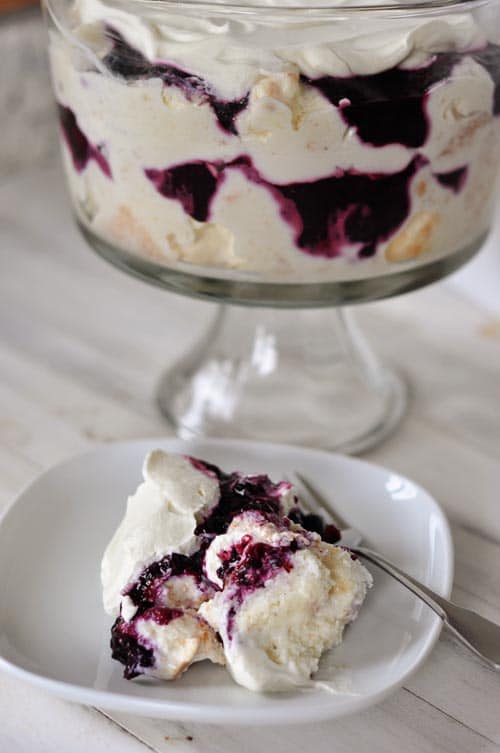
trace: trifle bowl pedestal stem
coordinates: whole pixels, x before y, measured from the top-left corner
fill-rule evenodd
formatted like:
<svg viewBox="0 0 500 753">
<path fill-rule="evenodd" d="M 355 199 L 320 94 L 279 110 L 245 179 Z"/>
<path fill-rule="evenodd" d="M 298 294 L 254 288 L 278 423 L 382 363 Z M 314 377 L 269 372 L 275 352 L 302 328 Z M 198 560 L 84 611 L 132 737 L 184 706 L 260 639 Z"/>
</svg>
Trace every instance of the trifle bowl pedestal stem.
<svg viewBox="0 0 500 753">
<path fill-rule="evenodd" d="M 375 445 L 391 433 L 404 415 L 407 399 L 406 387 L 400 376 L 380 363 L 357 326 L 350 311 L 340 308 L 317 310 L 287 310 L 220 305 L 213 321 L 198 345 L 162 377 L 158 390 L 158 401 L 161 411 L 182 438 L 194 438 L 202 435 L 241 438 L 302 444 L 351 453 L 359 453 Z"/>
</svg>

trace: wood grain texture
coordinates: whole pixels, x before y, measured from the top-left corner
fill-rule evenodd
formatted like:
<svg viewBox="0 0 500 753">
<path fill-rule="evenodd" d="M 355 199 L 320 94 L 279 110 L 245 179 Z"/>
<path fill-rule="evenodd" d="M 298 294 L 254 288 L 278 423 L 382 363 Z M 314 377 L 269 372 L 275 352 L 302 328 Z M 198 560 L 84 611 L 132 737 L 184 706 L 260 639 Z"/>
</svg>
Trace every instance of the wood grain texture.
<svg viewBox="0 0 500 753">
<path fill-rule="evenodd" d="M 169 433 L 153 404 L 154 389 L 161 372 L 201 335 L 214 306 L 177 297 L 140 283 L 112 269 L 89 251 L 72 225 L 59 170 L 46 170 L 12 179 L 0 189 L 0 509 L 42 469 L 78 450 L 101 442 Z M 366 456 L 417 479 L 440 501 L 451 519 L 456 550 L 455 599 L 500 622 L 500 503 L 497 491 L 500 474 L 500 326 L 493 315 L 468 302 L 441 285 L 394 300 L 360 308 L 359 321 L 382 354 L 411 377 L 412 403 L 409 416 L 396 436 Z M 113 718 L 159 751 L 241 753 L 271 750 L 365 753 L 462 753 L 500 751 L 500 678 L 443 635 L 429 661 L 401 690 L 385 702 L 352 718 L 301 727 L 292 730 L 227 728 L 143 720 L 113 713 Z M 105 719 L 102 714 L 54 699 L 0 674 L 0 751 L 29 753 L 43 751 L 101 752 L 115 750 L 131 753 L 148 750 L 146 745 Z"/>
<path fill-rule="evenodd" d="M 29 0 L 0 0 L 0 44 L 1 54 L 0 93 L 0 108 L 2 128 L 0 143 L 0 179 L 17 172 L 51 163 L 58 149 L 54 107 L 48 71 L 47 34 L 43 24 L 40 10 L 37 6 L 19 11 L 18 4 L 33 5 Z"/>
</svg>

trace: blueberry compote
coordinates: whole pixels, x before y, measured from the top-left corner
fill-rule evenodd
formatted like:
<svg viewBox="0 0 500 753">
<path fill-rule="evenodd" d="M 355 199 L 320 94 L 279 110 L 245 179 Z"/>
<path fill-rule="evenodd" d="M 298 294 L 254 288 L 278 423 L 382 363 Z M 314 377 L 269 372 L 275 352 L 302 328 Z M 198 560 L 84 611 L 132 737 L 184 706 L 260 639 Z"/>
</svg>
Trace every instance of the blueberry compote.
<svg viewBox="0 0 500 753">
<path fill-rule="evenodd" d="M 59 105 L 58 110 L 59 120 L 64 139 L 71 154 L 74 167 L 77 172 L 82 172 L 90 160 L 94 160 L 106 176 L 110 178 L 112 177 L 109 163 L 104 155 L 102 151 L 102 147 L 93 145 L 80 128 L 75 115 L 70 108 Z"/>
<path fill-rule="evenodd" d="M 121 616 L 116 619 L 111 631 L 112 656 L 125 666 L 124 677 L 130 679 L 146 672 L 155 666 L 155 648 L 137 631 L 140 620 L 151 620 L 164 626 L 186 613 L 178 606 L 169 605 L 166 587 L 171 578 L 189 577 L 195 585 L 199 604 L 211 597 L 221 588 L 206 577 L 203 567 L 205 552 L 215 537 L 225 533 L 234 517 L 243 512 L 253 512 L 261 519 L 269 521 L 282 530 L 288 530 L 292 521 L 309 531 L 317 533 L 331 544 L 339 538 L 335 527 L 325 525 L 319 516 L 302 513 L 298 507 L 294 507 L 288 517 L 284 516 L 281 498 L 292 486 L 287 482 L 273 483 L 267 475 L 245 476 L 237 472 L 226 474 L 216 466 L 194 458 L 188 458 L 193 466 L 218 481 L 220 489 L 220 500 L 195 530 L 198 548 L 189 556 L 178 553 L 169 554 L 145 568 L 136 580 L 122 592 L 136 608 L 133 618 L 127 621 Z M 291 555 L 301 547 L 301 541 L 294 540 L 287 546 L 280 547 L 253 541 L 252 536 L 244 536 L 230 551 L 222 553 L 218 577 L 231 589 L 234 602 L 241 603 L 246 593 L 264 586 L 267 581 L 283 570 L 288 571 L 292 568 Z"/>
<path fill-rule="evenodd" d="M 103 61 L 107 68 L 115 74 L 127 79 L 161 78 L 167 86 L 174 86 L 182 90 L 187 99 L 207 102 L 213 111 L 222 130 L 233 134 L 237 133 L 235 122 L 237 116 L 248 104 L 248 94 L 237 100 L 225 100 L 217 97 L 208 83 L 198 76 L 186 72 L 174 66 L 160 62 L 152 65 L 140 52 L 129 46 L 120 34 L 115 30 L 108 28 L 107 35 L 112 40 L 112 48 Z"/>
<path fill-rule="evenodd" d="M 229 171 L 241 171 L 248 181 L 264 187 L 274 198 L 282 218 L 292 227 L 297 247 L 312 255 L 330 257 L 339 256 L 347 245 L 358 245 L 360 258 L 374 255 L 378 243 L 388 239 L 406 219 L 410 210 L 409 184 L 417 172 L 428 160 L 418 155 L 401 171 L 394 173 L 360 173 L 354 170 L 338 171 L 332 176 L 314 181 L 281 185 L 271 183 L 263 178 L 247 156 L 242 156 L 227 163 L 221 162 L 195 161 L 160 170 L 146 168 L 145 173 L 162 196 L 178 200 L 186 213 L 201 222 L 209 221 L 211 203 Z"/>
<path fill-rule="evenodd" d="M 442 52 L 435 54 L 427 64 L 414 68 L 396 67 L 374 74 L 343 77 L 325 76 L 315 79 L 301 76 L 301 86 L 315 89 L 337 108 L 345 122 L 366 146 L 377 149 L 393 144 L 409 149 L 411 155 L 406 168 L 393 172 L 360 172 L 354 169 L 337 169 L 329 176 L 302 182 L 279 184 L 269 181 L 255 166 L 243 147 L 238 156 L 227 161 L 199 159 L 172 165 L 143 165 L 144 173 L 162 196 L 178 201 L 189 216 L 200 222 L 210 221 L 212 205 L 218 191 L 231 171 L 240 171 L 248 181 L 264 188 L 275 201 L 282 220 L 290 226 L 295 246 L 303 252 L 314 256 L 329 258 L 355 253 L 361 260 L 375 255 L 380 244 L 389 240 L 409 217 L 411 211 L 410 188 L 414 177 L 428 162 L 422 151 L 428 143 L 432 125 L 428 111 L 428 101 L 431 90 L 450 79 L 455 69 L 466 56 L 482 66 L 490 75 L 495 85 L 491 115 L 500 114 L 500 47 L 490 42 L 485 48 L 466 52 Z M 112 46 L 102 62 L 115 75 L 134 81 L 158 77 L 167 85 L 179 88 L 190 102 L 209 104 L 221 129 L 229 136 L 239 139 L 238 116 L 249 104 L 249 92 L 232 101 L 221 99 L 207 80 L 164 61 L 150 62 L 115 30 L 108 26 L 106 32 Z M 467 165 L 446 174 L 434 174 L 435 181 L 452 192 L 459 193 L 466 181 Z M 98 159 L 97 153 L 86 150 L 80 137 L 82 158 L 73 157 L 77 169 L 91 157 Z M 194 151 L 201 152 L 199 144 Z"/>
<path fill-rule="evenodd" d="M 123 675 L 125 679 L 131 679 L 142 674 L 149 668 L 154 666 L 154 653 L 153 649 L 145 645 L 140 639 L 137 632 L 135 621 L 127 622 L 120 617 L 115 622 L 112 628 L 110 645 L 112 654 L 112 658 L 118 661 L 124 665 Z"/>
<path fill-rule="evenodd" d="M 394 68 L 374 74 L 342 78 L 327 76 L 316 79 L 303 78 L 305 83 L 318 89 L 331 103 L 340 108 L 343 118 L 348 125 L 355 128 L 360 139 L 366 143 L 378 147 L 390 144 L 399 144 L 411 148 L 423 147 L 429 135 L 430 123 L 427 112 L 428 95 L 432 88 L 450 78 L 454 68 L 464 57 L 463 53 L 443 52 L 435 55 L 429 64 L 414 69 Z M 490 43 L 485 49 L 466 53 L 490 72 L 495 84 L 493 115 L 500 114 L 500 47 Z"/>
<path fill-rule="evenodd" d="M 249 540 L 241 551 L 231 551 L 228 558 L 223 558 L 223 563 L 217 572 L 218 576 L 222 578 L 230 606 L 228 610 L 226 631 L 228 640 L 232 640 L 235 614 L 248 594 L 264 586 L 274 577 L 284 571 L 289 573 L 293 567 L 291 555 L 300 548 L 300 542 L 292 541 L 289 546 L 273 546 L 267 543 L 255 542 Z"/>
<path fill-rule="evenodd" d="M 435 176 L 436 180 L 443 186 L 451 190 L 456 193 L 460 191 L 467 177 L 467 167 L 462 167 L 451 171 L 443 173 L 436 173 Z"/>
</svg>

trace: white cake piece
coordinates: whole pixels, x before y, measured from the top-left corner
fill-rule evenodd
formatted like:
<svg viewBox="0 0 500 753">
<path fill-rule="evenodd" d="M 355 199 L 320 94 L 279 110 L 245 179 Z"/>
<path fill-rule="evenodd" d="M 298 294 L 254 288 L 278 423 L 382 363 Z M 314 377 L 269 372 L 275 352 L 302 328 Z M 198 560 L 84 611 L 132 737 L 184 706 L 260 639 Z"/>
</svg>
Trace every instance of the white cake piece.
<svg viewBox="0 0 500 753">
<path fill-rule="evenodd" d="M 341 642 L 345 626 L 355 618 L 372 580 L 366 568 L 345 549 L 322 542 L 317 534 L 305 534 L 297 525 L 293 530 L 283 531 L 252 513 L 245 513 L 234 520 L 225 536 L 217 537 L 210 546 L 206 556 L 207 572 L 215 581 L 222 582 L 217 573 L 217 559 L 221 563 L 220 555 L 240 548 L 240 559 L 224 580 L 223 590 L 201 605 L 199 612 L 222 638 L 228 668 L 237 683 L 255 691 L 280 691 L 305 684 L 317 669 L 321 654 Z M 267 545 L 256 579 L 265 581 L 256 588 L 244 584 L 246 579 L 251 585 L 252 549 L 262 544 Z M 273 568 L 271 563 L 267 580 L 261 568 L 269 567 L 265 559 L 283 563 Z M 302 548 L 292 552 L 294 544 Z M 253 567 L 260 563 L 258 557 Z"/>
<path fill-rule="evenodd" d="M 135 624 L 137 632 L 141 639 L 151 646 L 154 656 L 154 664 L 150 671 L 143 672 L 162 679 L 169 680 L 176 679 L 193 663 L 207 659 L 219 664 L 225 664 L 224 652 L 214 633 L 207 624 L 194 613 L 186 613 L 164 624 L 152 618 L 138 618 Z"/>
</svg>

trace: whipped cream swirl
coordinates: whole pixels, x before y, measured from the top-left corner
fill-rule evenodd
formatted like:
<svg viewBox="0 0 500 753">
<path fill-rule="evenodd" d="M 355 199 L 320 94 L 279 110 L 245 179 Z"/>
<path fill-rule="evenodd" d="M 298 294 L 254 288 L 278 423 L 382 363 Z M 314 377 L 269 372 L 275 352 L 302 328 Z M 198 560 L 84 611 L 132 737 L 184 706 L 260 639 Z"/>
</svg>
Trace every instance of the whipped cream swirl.
<svg viewBox="0 0 500 753">
<path fill-rule="evenodd" d="M 203 14 L 195 7 L 190 10 L 140 3 L 123 5 L 104 0 L 76 0 L 70 24 L 75 34 L 101 58 L 106 47 L 106 32 L 110 29 L 117 31 L 130 45 L 152 63 L 167 62 L 193 74 L 207 79 L 222 96 L 229 98 L 241 96 L 262 76 L 285 71 L 298 71 L 308 77 L 363 75 L 375 74 L 396 66 L 417 67 L 429 61 L 437 52 L 475 50 L 487 42 L 470 13 L 449 13 L 442 17 L 390 15 L 352 12 L 336 20 L 292 15 L 276 17 L 256 10 L 255 17 L 241 17 L 220 11 Z M 271 3 L 276 8 L 284 3 Z"/>
</svg>

